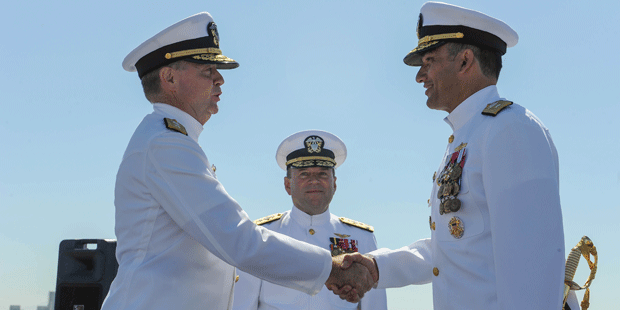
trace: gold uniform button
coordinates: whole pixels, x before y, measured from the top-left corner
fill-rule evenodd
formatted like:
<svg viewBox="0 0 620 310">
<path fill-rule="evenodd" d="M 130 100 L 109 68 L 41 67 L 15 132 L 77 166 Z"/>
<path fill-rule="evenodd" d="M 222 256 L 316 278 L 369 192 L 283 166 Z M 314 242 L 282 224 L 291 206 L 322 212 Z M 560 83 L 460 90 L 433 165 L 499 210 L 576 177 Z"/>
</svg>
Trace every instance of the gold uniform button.
<svg viewBox="0 0 620 310">
<path fill-rule="evenodd" d="M 238 282 L 239 278 L 238 274 L 235 279 L 235 282 Z"/>
<path fill-rule="evenodd" d="M 433 270 L 433 274 L 436 276 L 440 275 L 439 274 L 439 269 L 436 267 L 434 267 Z"/>
<path fill-rule="evenodd" d="M 451 135 L 449 138 L 449 143 L 452 143 L 454 140 L 454 135 Z"/>
<path fill-rule="evenodd" d="M 313 235 L 315 234 L 315 230 L 314 229 L 310 229 L 309 232 L 312 236 Z"/>
</svg>

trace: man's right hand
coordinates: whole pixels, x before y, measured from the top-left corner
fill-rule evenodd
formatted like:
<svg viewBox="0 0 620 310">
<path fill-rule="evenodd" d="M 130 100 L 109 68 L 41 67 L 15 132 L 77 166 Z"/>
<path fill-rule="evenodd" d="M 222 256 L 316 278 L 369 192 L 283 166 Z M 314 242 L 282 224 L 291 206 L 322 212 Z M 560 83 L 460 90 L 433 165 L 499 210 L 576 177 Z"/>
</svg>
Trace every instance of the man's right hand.
<svg viewBox="0 0 620 310">
<path fill-rule="evenodd" d="M 345 282 L 345 285 L 335 285 L 326 283 L 327 287 L 335 294 L 341 298 L 351 302 L 356 302 L 363 297 L 364 293 L 374 286 L 378 282 L 379 278 L 378 268 L 373 257 L 368 255 L 364 255 L 356 253 L 338 256 L 340 269 L 347 270 L 353 267 L 361 265 L 364 266 L 372 278 L 372 284 L 368 290 L 363 290 L 360 296 L 360 290 L 355 286 Z M 335 272 L 332 268 L 332 274 Z"/>
<path fill-rule="evenodd" d="M 332 290 L 336 294 L 340 296 L 341 298 L 353 303 L 358 302 L 364 295 L 368 291 L 373 287 L 376 281 L 374 276 L 365 265 L 356 262 L 354 258 L 349 258 L 344 266 L 343 262 L 346 256 L 345 255 L 341 255 L 332 258 L 332 270 L 328 279 L 325 283 L 328 289 Z"/>
</svg>

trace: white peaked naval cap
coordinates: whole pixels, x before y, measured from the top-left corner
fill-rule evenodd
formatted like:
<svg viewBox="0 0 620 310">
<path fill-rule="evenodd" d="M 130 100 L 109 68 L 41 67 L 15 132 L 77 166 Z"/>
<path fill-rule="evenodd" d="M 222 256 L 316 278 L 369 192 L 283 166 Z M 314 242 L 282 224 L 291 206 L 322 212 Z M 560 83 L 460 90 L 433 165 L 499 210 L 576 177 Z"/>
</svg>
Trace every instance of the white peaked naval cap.
<svg viewBox="0 0 620 310">
<path fill-rule="evenodd" d="M 418 66 L 422 64 L 421 57 L 424 53 L 439 47 L 448 42 L 453 42 L 469 44 L 493 50 L 503 56 L 506 52 L 506 48 L 515 46 L 518 41 L 518 35 L 512 28 L 502 21 L 477 11 L 449 4 L 438 2 L 427 2 L 421 8 L 417 26 L 418 45 L 403 59 L 407 65 Z"/>
<path fill-rule="evenodd" d="M 335 168 L 341 165 L 345 161 L 347 154 L 346 146 L 342 140 L 336 136 L 328 132 L 319 130 L 306 130 L 291 135 L 285 139 L 279 146 L 276 153 L 276 159 L 279 166 L 285 171 L 289 166 L 297 168 L 312 167 L 331 167 Z"/>
<path fill-rule="evenodd" d="M 154 70 L 179 60 L 183 60 L 198 63 L 215 64 L 217 69 L 233 69 L 239 66 L 236 61 L 223 55 L 220 49 L 220 39 L 217 27 L 211 15 L 207 12 L 202 12 L 184 19 L 165 29 L 147 40 L 137 47 L 126 56 L 122 64 L 124 69 L 131 72 L 137 71 L 140 78 Z"/>
</svg>

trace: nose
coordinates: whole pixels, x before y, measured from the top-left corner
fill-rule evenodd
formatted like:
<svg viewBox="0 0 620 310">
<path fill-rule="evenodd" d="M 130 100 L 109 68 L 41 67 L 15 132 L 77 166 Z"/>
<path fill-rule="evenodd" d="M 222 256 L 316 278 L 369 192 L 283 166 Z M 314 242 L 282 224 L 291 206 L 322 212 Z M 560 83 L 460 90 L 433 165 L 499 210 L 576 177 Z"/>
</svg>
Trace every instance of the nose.
<svg viewBox="0 0 620 310">
<path fill-rule="evenodd" d="M 425 66 L 421 66 L 417 74 L 416 75 L 416 82 L 419 83 L 423 83 L 426 79 L 426 71 Z"/>
<path fill-rule="evenodd" d="M 321 183 L 321 181 L 323 178 L 323 176 L 319 173 L 310 173 L 308 177 L 308 182 L 312 184 Z"/>
<path fill-rule="evenodd" d="M 224 79 L 223 77 L 217 69 L 215 69 L 214 72 L 213 84 L 216 86 L 220 86 L 224 84 Z"/>
</svg>

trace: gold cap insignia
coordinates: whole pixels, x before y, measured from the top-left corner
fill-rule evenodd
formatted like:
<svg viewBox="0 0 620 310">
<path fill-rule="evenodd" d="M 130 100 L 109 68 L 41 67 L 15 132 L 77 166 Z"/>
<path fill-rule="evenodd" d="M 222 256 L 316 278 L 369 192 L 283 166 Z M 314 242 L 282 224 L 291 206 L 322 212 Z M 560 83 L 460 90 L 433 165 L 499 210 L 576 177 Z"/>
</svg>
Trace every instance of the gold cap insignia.
<svg viewBox="0 0 620 310">
<path fill-rule="evenodd" d="M 309 153 L 320 153 L 324 144 L 324 140 L 321 137 L 317 136 L 310 136 L 306 138 L 304 142 L 306 146 Z"/>
<path fill-rule="evenodd" d="M 214 22 L 210 22 L 207 27 L 208 31 L 213 39 L 213 41 L 216 47 L 219 47 L 219 35 L 216 24 Z"/>
<path fill-rule="evenodd" d="M 416 34 L 418 39 L 420 39 L 420 29 L 422 28 L 423 24 L 423 17 L 422 13 L 420 13 L 416 29 Z"/>
</svg>

